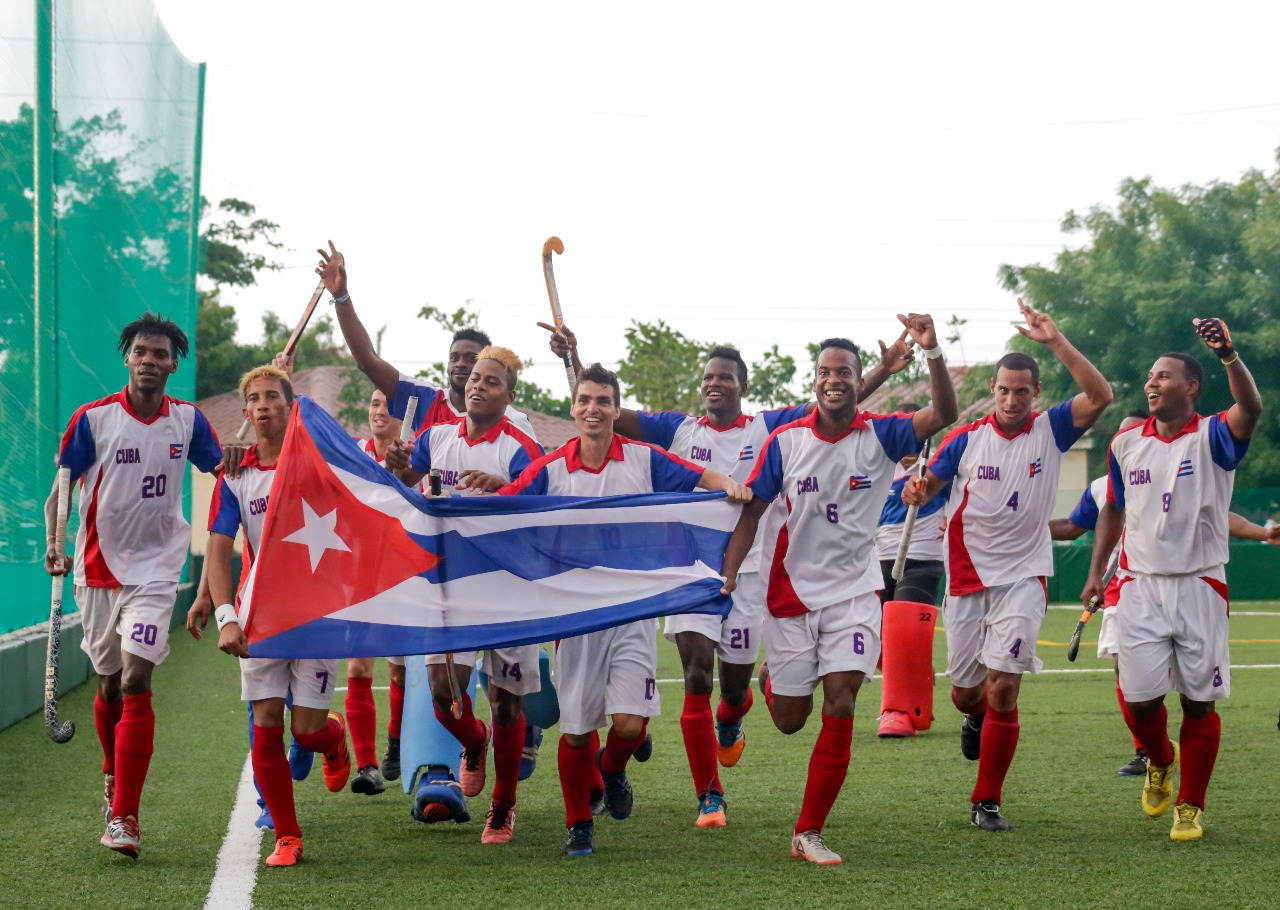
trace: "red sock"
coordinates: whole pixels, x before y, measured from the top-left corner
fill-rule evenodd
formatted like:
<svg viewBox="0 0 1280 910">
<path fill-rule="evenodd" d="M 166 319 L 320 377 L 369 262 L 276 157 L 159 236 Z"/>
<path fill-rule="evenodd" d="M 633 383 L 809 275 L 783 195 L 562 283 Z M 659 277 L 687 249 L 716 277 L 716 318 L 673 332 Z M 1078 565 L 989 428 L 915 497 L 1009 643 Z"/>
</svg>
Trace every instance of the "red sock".
<svg viewBox="0 0 1280 910">
<path fill-rule="evenodd" d="M 1133 717 L 1129 709 L 1118 682 L 1117 681 L 1116 690 L 1117 698 L 1123 718 L 1130 732 L 1133 739 L 1135 750 L 1142 748 L 1141 742 L 1133 731 L 1134 725 Z"/>
<path fill-rule="evenodd" d="M 625 772 L 626 766 L 631 757 L 643 742 L 647 728 L 647 719 L 645 719 L 640 735 L 633 739 L 623 739 L 614 727 L 610 727 L 605 743 L 605 748 L 600 760 L 601 771 L 605 773 L 618 773 Z"/>
<path fill-rule="evenodd" d="M 977 705 L 969 709 L 962 707 L 957 699 L 956 690 L 953 688 L 951 692 L 951 699 L 955 707 L 963 714 L 970 715 L 980 720 L 984 717 L 987 711 L 987 704 L 985 694 L 979 701 Z"/>
<path fill-rule="evenodd" d="M 801 811 L 795 829 L 796 834 L 811 830 L 821 831 L 845 779 L 850 764 L 853 717 L 837 718 L 823 714 L 821 729 L 811 755 Z"/>
<path fill-rule="evenodd" d="M 590 789 L 603 790 L 604 786 L 603 778 L 599 767 L 594 757 L 599 753 L 601 746 L 599 731 L 594 729 L 589 735 L 588 753 L 591 758 L 590 765 Z"/>
<path fill-rule="evenodd" d="M 699 695 L 686 693 L 680 722 L 686 751 L 696 793 L 700 795 L 714 789 L 723 795 L 723 789 L 718 774 L 718 765 L 715 730 L 710 707 L 710 695 Z M 614 738 L 610 733 L 610 742 Z"/>
<path fill-rule="evenodd" d="M 115 790 L 112 811 L 112 817 L 138 816 L 140 799 L 153 752 L 154 742 L 155 717 L 152 707 L 152 692 L 146 692 L 122 698 L 122 715 L 115 729 Z"/>
<path fill-rule="evenodd" d="M 441 710 L 439 706 L 433 703 L 435 715 L 440 722 L 468 752 L 483 745 L 484 730 L 480 721 L 475 717 L 470 696 L 463 692 L 461 704 L 462 710 L 462 718 L 454 718 L 450 710 Z"/>
<path fill-rule="evenodd" d="M 592 771 L 595 767 L 594 752 L 590 743 L 580 748 L 572 747 L 565 737 L 561 735 L 558 748 L 558 765 L 566 816 L 566 829 L 578 822 L 591 821 L 590 794 L 592 787 Z"/>
<path fill-rule="evenodd" d="M 346 718 L 355 755 L 357 769 L 370 765 L 377 766 L 378 762 L 376 751 L 376 708 L 373 697 L 371 678 L 359 678 L 347 677 L 348 689 L 345 701 Z"/>
<path fill-rule="evenodd" d="M 751 709 L 753 704 L 753 691 L 748 687 L 745 699 L 741 705 L 731 705 L 722 697 L 718 704 L 715 718 L 717 722 L 727 724 L 741 721 Z"/>
<path fill-rule="evenodd" d="M 522 711 L 516 722 L 507 726 L 493 724 L 493 752 L 495 776 L 492 798 L 494 802 L 512 805 L 516 804 L 516 792 L 527 724 Z"/>
<path fill-rule="evenodd" d="M 1184 715 L 1180 731 L 1181 776 L 1177 802 L 1189 802 L 1204 810 L 1206 792 L 1219 750 L 1221 734 L 1221 718 L 1215 711 L 1204 717 L 1195 718 Z"/>
<path fill-rule="evenodd" d="M 977 780 L 971 794 L 971 803 L 992 801 L 1000 805 L 1002 796 L 1002 787 L 1016 750 L 1020 731 L 1017 706 L 1007 713 L 992 709 L 987 710 L 982 730 Z"/>
<path fill-rule="evenodd" d="M 322 754 L 328 754 L 336 751 L 341 743 L 344 735 L 341 723 L 335 717 L 330 717 L 323 728 L 314 732 L 303 734 L 295 733 L 293 739 L 302 749 Z"/>
<path fill-rule="evenodd" d="M 390 716 L 387 730 L 389 738 L 400 739 L 405 695 L 405 686 L 392 680 L 390 684 L 389 698 L 390 704 Z"/>
<path fill-rule="evenodd" d="M 251 753 L 254 776 L 275 825 L 275 837 L 301 837 L 301 832 L 297 822 L 292 780 L 290 768 L 283 744 L 283 727 L 264 727 L 255 725 L 253 745 Z"/>
<path fill-rule="evenodd" d="M 95 697 L 94 708 L 95 726 L 104 756 L 103 774 L 114 774 L 115 762 L 115 732 L 123 710 L 123 700 L 105 702 L 100 694 Z"/>
<path fill-rule="evenodd" d="M 1173 748 L 1167 732 L 1167 709 L 1162 703 L 1153 714 L 1144 719 L 1134 716 L 1130 726 L 1133 733 L 1141 744 L 1151 763 L 1160 766 L 1169 765 L 1173 759 Z"/>
</svg>

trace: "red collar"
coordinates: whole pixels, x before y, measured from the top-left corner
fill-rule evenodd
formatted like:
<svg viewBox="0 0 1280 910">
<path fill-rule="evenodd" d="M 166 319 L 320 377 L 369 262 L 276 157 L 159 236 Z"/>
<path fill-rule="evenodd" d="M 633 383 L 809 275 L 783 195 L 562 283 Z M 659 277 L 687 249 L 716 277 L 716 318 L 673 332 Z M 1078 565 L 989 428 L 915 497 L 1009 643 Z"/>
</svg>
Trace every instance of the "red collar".
<svg viewBox="0 0 1280 910">
<path fill-rule="evenodd" d="M 1155 417 L 1149 417 L 1142 426 L 1142 436 L 1147 437 L 1153 436 L 1163 441 L 1170 442 L 1179 438 L 1184 435 L 1196 433 L 1201 416 L 1194 412 L 1183 427 L 1173 437 L 1164 437 L 1160 435 L 1156 427 L 1156 421 Z"/>
<path fill-rule="evenodd" d="M 468 434 L 467 421 L 465 417 L 458 421 L 459 428 L 458 436 L 466 442 L 468 446 L 473 447 L 481 443 L 494 443 L 504 434 L 505 425 L 509 422 L 505 415 L 477 440 L 472 441 Z"/>
<path fill-rule="evenodd" d="M 1033 410 L 1029 414 L 1028 418 L 1022 427 L 1011 433 L 1007 433 L 1001 429 L 994 412 L 993 412 L 978 422 L 980 424 L 984 422 L 988 423 L 998 435 L 1007 440 L 1011 440 L 1020 435 L 1031 432 L 1034 422 L 1041 412 Z"/>
<path fill-rule="evenodd" d="M 868 425 L 865 419 L 867 412 L 857 411 L 847 430 L 834 437 L 830 437 L 819 432 L 817 424 L 819 409 L 815 407 L 809 414 L 794 423 L 810 428 L 816 437 L 826 442 L 832 443 L 840 441 L 856 430 L 866 430 Z"/>
<path fill-rule="evenodd" d="M 135 419 L 142 423 L 149 425 L 160 417 L 165 417 L 169 416 L 170 410 L 170 399 L 167 395 L 162 398 L 162 402 L 157 412 L 153 417 L 146 419 L 140 417 L 132 407 L 129 401 L 128 394 L 128 385 L 119 393 L 119 400 L 125 411 Z"/>
<path fill-rule="evenodd" d="M 604 461 L 599 468 L 594 469 L 587 466 L 582 462 L 579 453 L 581 437 L 575 437 L 566 444 L 565 464 L 567 469 L 570 473 L 581 470 L 594 474 L 600 474 L 608 465 L 611 460 L 624 461 L 624 444 L 630 441 L 615 432 L 612 439 Z"/>
<path fill-rule="evenodd" d="M 241 467 L 251 467 L 266 471 L 274 471 L 277 464 L 267 465 L 261 464 L 258 458 L 258 447 L 256 444 L 249 447 L 242 459 L 240 463 Z"/>
<path fill-rule="evenodd" d="M 704 415 L 698 419 L 697 423 L 702 426 L 706 426 L 717 432 L 724 432 L 733 429 L 741 428 L 746 426 L 748 422 L 747 416 L 740 412 L 736 419 L 730 424 L 726 426 L 716 426 L 711 423 L 708 416 Z"/>
</svg>

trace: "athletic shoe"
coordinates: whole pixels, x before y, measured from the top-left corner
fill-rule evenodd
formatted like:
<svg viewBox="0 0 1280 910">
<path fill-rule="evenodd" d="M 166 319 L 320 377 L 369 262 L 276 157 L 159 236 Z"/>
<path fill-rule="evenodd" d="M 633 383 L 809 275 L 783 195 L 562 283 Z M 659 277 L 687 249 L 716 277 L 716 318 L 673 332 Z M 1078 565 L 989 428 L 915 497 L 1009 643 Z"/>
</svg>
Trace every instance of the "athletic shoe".
<svg viewBox="0 0 1280 910">
<path fill-rule="evenodd" d="M 1141 800 L 1143 811 L 1150 817 L 1159 817 L 1167 812 L 1172 802 L 1172 777 L 1179 764 L 1178 743 L 1173 743 L 1174 756 L 1170 764 L 1165 766 L 1159 766 L 1149 761 L 1146 771 L 1146 783 L 1143 789 Z"/>
<path fill-rule="evenodd" d="M 985 831 L 1002 831 L 1011 829 L 1011 823 L 1001 815 L 999 805 L 991 800 L 972 804 L 971 819 L 973 825 Z"/>
<path fill-rule="evenodd" d="M 254 823 L 256 828 L 270 830 L 274 830 L 274 821 L 267 807 L 264 802 L 260 809 L 260 814 Z"/>
<path fill-rule="evenodd" d="M 633 804 L 633 790 L 625 772 L 608 773 L 600 769 L 605 787 L 604 800 L 605 807 L 613 818 L 617 820 L 625 820 L 631 815 Z M 604 747 L 598 751 L 596 758 L 596 765 L 600 768 Z"/>
<path fill-rule="evenodd" d="M 980 759 L 981 733 L 985 714 L 978 717 L 975 722 L 974 715 L 967 714 L 962 722 L 960 737 L 961 749 L 963 756 L 970 761 L 976 761 Z"/>
<path fill-rule="evenodd" d="M 325 785 L 330 792 L 340 792 L 345 788 L 351 772 L 351 764 L 350 755 L 347 744 L 347 730 L 345 720 L 341 714 L 332 711 L 328 713 L 328 718 L 338 721 L 341 735 L 340 742 L 333 752 L 324 754 L 322 763 Z"/>
<path fill-rule="evenodd" d="M 741 721 L 727 723 L 716 722 L 717 744 L 717 754 L 720 765 L 724 767 L 732 767 L 738 763 L 745 747 L 746 738 Z"/>
<path fill-rule="evenodd" d="M 590 803 L 591 813 L 593 817 L 603 815 L 607 808 L 604 789 L 592 788 L 590 791 Z"/>
<path fill-rule="evenodd" d="M 468 797 L 478 796 L 484 789 L 486 777 L 486 762 L 492 735 L 492 730 L 489 724 L 480 721 L 483 731 L 483 739 L 481 745 L 473 752 L 463 751 L 459 777 L 463 794 Z"/>
<path fill-rule="evenodd" d="M 104 789 L 102 809 L 104 821 L 109 823 L 112 817 L 111 813 L 114 794 L 114 775 L 110 774 L 105 774 Z"/>
<path fill-rule="evenodd" d="M 100 841 L 102 845 L 136 860 L 140 853 L 140 833 L 137 819 L 133 815 L 125 817 L 115 817 L 110 820 Z"/>
<path fill-rule="evenodd" d="M 1118 776 L 1132 777 L 1143 776 L 1145 777 L 1148 764 L 1148 758 L 1144 750 L 1139 748 L 1132 759 L 1118 770 Z"/>
<path fill-rule="evenodd" d="M 301 748 L 295 740 L 290 746 L 288 756 L 292 779 L 296 781 L 303 781 L 308 777 L 312 769 L 314 760 L 314 753 L 309 750 Z"/>
<path fill-rule="evenodd" d="M 695 823 L 697 828 L 714 828 L 727 826 L 726 802 L 722 794 L 713 790 L 704 794 L 700 797 L 699 814 Z"/>
<path fill-rule="evenodd" d="M 373 765 L 367 765 L 359 769 L 358 773 L 351 783 L 351 788 L 353 792 L 366 795 L 376 795 L 385 791 L 386 787 L 385 781 L 377 766 Z"/>
<path fill-rule="evenodd" d="M 828 847 L 819 832 L 815 830 L 810 830 L 805 832 L 793 835 L 791 850 L 793 857 L 802 858 L 813 863 L 823 865 L 836 865 L 842 863 L 842 857 Z"/>
<path fill-rule="evenodd" d="M 288 867 L 296 865 L 303 858 L 303 845 L 300 837 L 287 836 L 277 839 L 274 850 L 265 860 L 265 865 L 269 867 Z"/>
<path fill-rule="evenodd" d="M 651 757 L 653 753 L 654 741 L 652 733 L 646 731 L 645 736 L 641 744 L 633 753 L 633 758 L 638 762 L 647 762 Z"/>
<path fill-rule="evenodd" d="M 481 838 L 481 844 L 505 844 L 511 841 L 513 834 L 516 806 L 500 803 L 493 801 L 490 806 Z"/>
<path fill-rule="evenodd" d="M 1175 819 L 1170 834 L 1171 839 L 1175 841 L 1188 841 L 1197 840 L 1203 837 L 1203 830 L 1200 819 L 1202 812 L 1200 808 L 1191 803 L 1183 801 L 1178 803 L 1175 807 Z"/>
<path fill-rule="evenodd" d="M 420 779 L 411 814 L 412 819 L 425 823 L 452 821 L 461 824 L 469 821 L 471 817 L 460 785 L 453 780 L 447 767 L 434 766 Z"/>
<path fill-rule="evenodd" d="M 536 768 L 537 761 L 543 736 L 543 729 L 529 724 L 526 729 L 525 739 L 518 777 L 518 781 L 522 781 L 530 777 Z"/>
<path fill-rule="evenodd" d="M 400 753 L 400 739 L 389 736 L 387 750 L 381 762 L 381 771 L 386 781 L 397 781 L 401 776 Z"/>
<path fill-rule="evenodd" d="M 900 738 L 913 737 L 917 735 L 917 731 L 909 716 L 905 712 L 895 711 L 887 711 L 880 716 L 877 734 L 879 738 Z M 963 727 L 962 729 L 962 742 L 963 740 Z"/>
<path fill-rule="evenodd" d="M 593 843 L 594 821 L 579 821 L 568 829 L 568 837 L 564 846 L 564 853 L 568 856 L 585 856 L 593 853 Z"/>
</svg>

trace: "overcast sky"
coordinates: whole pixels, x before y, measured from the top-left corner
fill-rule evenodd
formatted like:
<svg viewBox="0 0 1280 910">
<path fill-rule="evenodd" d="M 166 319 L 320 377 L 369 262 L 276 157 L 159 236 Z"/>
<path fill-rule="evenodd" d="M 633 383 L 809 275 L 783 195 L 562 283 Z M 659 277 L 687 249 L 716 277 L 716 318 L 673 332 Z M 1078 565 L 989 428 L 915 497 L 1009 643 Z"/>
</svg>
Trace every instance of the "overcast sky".
<svg viewBox="0 0 1280 910">
<path fill-rule="evenodd" d="M 954 359 L 993 359 L 1002 349 L 1017 308 L 994 278 L 1000 263 L 1048 263 L 1069 239 L 1056 228 L 1065 211 L 1112 203 L 1122 178 L 1149 175 L 1165 186 L 1235 179 L 1247 168 L 1271 169 L 1280 139 L 1280 3 L 865 4 L 846 3 L 385 3 L 156 0 L 172 36 L 189 58 L 208 62 L 202 190 L 211 200 L 239 196 L 281 225 L 283 271 L 226 298 L 238 308 L 242 338 L 258 337 L 261 312 L 272 308 L 291 324 L 315 285 L 313 248 L 329 237 L 347 254 L 353 300 L 370 331 L 389 326 L 383 355 L 408 373 L 443 357 L 448 338 L 414 316 L 425 302 L 452 309 L 470 298 L 494 340 L 538 361 L 528 377 L 560 393 L 564 378 L 534 323 L 550 315 L 540 267 L 541 244 L 554 233 L 566 244 L 555 270 L 567 321 L 579 333 L 585 357 L 617 365 L 628 321 L 663 319 L 694 339 L 737 343 L 751 361 L 771 344 L 802 357 L 805 343 L 838 333 L 867 344 L 895 333 L 895 312 L 913 310 L 968 319 Z"/>
</svg>

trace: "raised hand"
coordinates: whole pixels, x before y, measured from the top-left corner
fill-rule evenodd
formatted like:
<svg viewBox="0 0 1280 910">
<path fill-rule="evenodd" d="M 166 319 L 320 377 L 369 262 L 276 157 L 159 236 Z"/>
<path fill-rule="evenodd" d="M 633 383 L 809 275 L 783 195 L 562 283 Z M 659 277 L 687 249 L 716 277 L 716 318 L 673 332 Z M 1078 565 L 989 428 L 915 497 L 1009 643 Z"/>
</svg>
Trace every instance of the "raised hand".
<svg viewBox="0 0 1280 910">
<path fill-rule="evenodd" d="M 1230 360 L 1235 353 L 1229 330 L 1224 320 L 1214 317 L 1203 319 L 1192 319 L 1196 331 L 1209 348 L 1222 360 Z"/>
<path fill-rule="evenodd" d="M 558 330 L 554 325 L 538 321 L 537 326 L 545 329 L 551 333 L 549 344 L 552 352 L 560 359 L 577 349 L 576 335 L 563 323 Z"/>
<path fill-rule="evenodd" d="M 904 329 L 900 336 L 890 345 L 886 345 L 882 340 L 878 340 L 881 353 L 881 362 L 890 374 L 897 373 L 906 368 L 915 358 L 915 350 L 912 342 L 908 340 L 910 335 L 910 329 Z"/>
<path fill-rule="evenodd" d="M 345 258 L 336 248 L 331 240 L 328 240 L 329 250 L 319 249 L 317 251 L 321 258 L 315 271 L 324 283 L 326 288 L 335 299 L 345 296 L 347 292 L 347 276 L 345 268 Z"/>
<path fill-rule="evenodd" d="M 1017 298 L 1019 309 L 1026 322 L 1026 326 L 1015 325 L 1016 329 L 1025 337 L 1033 341 L 1047 345 L 1061 337 L 1060 333 L 1051 317 L 1047 314 L 1035 310 L 1029 305 L 1024 302 L 1022 298 Z"/>
<path fill-rule="evenodd" d="M 913 342 L 926 351 L 932 350 L 938 346 L 936 331 L 931 315 L 925 314 L 910 313 L 905 315 L 897 313 L 897 318 L 904 326 L 906 330 L 904 334 L 909 336 Z"/>
</svg>

